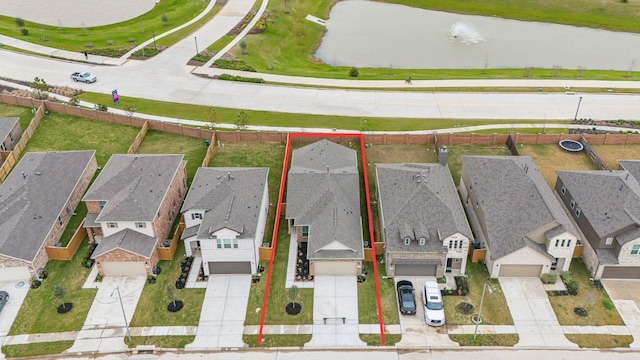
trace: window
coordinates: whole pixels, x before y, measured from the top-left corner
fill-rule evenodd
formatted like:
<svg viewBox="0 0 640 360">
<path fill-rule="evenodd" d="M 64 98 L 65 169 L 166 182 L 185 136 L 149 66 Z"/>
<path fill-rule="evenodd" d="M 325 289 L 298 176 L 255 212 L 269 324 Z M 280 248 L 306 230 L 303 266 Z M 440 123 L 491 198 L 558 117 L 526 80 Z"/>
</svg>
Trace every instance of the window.
<svg viewBox="0 0 640 360">
<path fill-rule="evenodd" d="M 178 190 L 178 194 L 181 199 L 182 196 L 182 192 L 180 188 Z M 174 201 L 174 206 L 175 204 L 175 199 Z"/>
<path fill-rule="evenodd" d="M 458 240 L 454 240 L 454 249 L 458 249 Z"/>
<path fill-rule="evenodd" d="M 575 211 L 576 218 L 577 217 L 579 217 L 581 213 L 581 210 L 578 206 Z"/>
<path fill-rule="evenodd" d="M 477 208 L 479 205 L 479 200 L 476 200 L 476 204 L 475 202 Z"/>
<path fill-rule="evenodd" d="M 565 245 L 565 239 L 562 239 L 561 246 L 562 247 L 566 246 Z"/>
<path fill-rule="evenodd" d="M 424 246 L 426 242 L 426 239 L 424 238 L 420 238 L 419 241 L 419 245 Z"/>
<path fill-rule="evenodd" d="M 640 245 L 633 245 L 631 252 L 632 255 L 640 255 Z"/>
<path fill-rule="evenodd" d="M 238 249 L 238 241 L 237 239 L 233 239 L 232 244 L 234 249 Z"/>
<path fill-rule="evenodd" d="M 449 247 L 448 245 L 449 249 L 452 249 L 453 245 L 453 241 L 451 239 L 449 242 Z"/>
<path fill-rule="evenodd" d="M 103 209 L 106 204 L 106 201 L 99 201 L 99 206 L 101 210 Z"/>
<path fill-rule="evenodd" d="M 570 204 L 571 209 L 574 209 L 575 207 L 575 200 L 573 199 L 571 199 Z"/>
<path fill-rule="evenodd" d="M 302 229 L 302 236 L 304 237 L 308 237 L 309 235 L 309 226 L 303 226 Z"/>
<path fill-rule="evenodd" d="M 556 239 L 555 243 L 555 247 L 558 247 L 559 245 L 559 241 L 561 240 L 557 239 Z"/>
<path fill-rule="evenodd" d="M 108 222 L 107 225 L 108 228 L 117 228 L 118 226 L 116 222 Z"/>
<path fill-rule="evenodd" d="M 201 221 L 202 217 L 202 214 L 200 213 L 192 213 L 191 216 L 192 220 L 200 219 Z"/>
<path fill-rule="evenodd" d="M 144 228 L 146 227 L 146 223 L 144 222 L 136 222 L 135 224 L 136 228 Z"/>
<path fill-rule="evenodd" d="M 605 242 L 605 245 L 611 245 L 613 242 L 613 237 L 608 237 Z"/>
<path fill-rule="evenodd" d="M 224 248 L 226 249 L 230 249 L 231 247 L 231 239 L 223 239 Z"/>
<path fill-rule="evenodd" d="M 571 245 L 571 239 L 567 240 L 567 247 L 570 247 Z"/>
<path fill-rule="evenodd" d="M 561 189 L 561 194 L 564 195 L 565 195 L 566 191 L 566 187 L 563 185 Z"/>
<path fill-rule="evenodd" d="M 58 219 L 59 225 L 63 225 L 63 222 L 61 216 L 58 216 Z"/>
<path fill-rule="evenodd" d="M 410 243 L 411 239 L 408 237 L 404 239 L 404 244 L 406 245 L 410 245 Z"/>
<path fill-rule="evenodd" d="M 216 241 L 216 245 L 217 249 L 222 249 L 222 240 L 218 239 Z"/>
</svg>

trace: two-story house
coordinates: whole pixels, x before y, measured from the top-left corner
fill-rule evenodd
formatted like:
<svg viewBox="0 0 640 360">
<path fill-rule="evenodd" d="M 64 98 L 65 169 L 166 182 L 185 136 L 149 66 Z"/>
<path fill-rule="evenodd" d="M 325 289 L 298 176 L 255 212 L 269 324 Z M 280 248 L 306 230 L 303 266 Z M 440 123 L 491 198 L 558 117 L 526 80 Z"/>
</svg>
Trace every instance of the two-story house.
<svg viewBox="0 0 640 360">
<path fill-rule="evenodd" d="M 91 240 L 99 244 L 91 256 L 96 262 L 100 275 L 144 275 L 151 274 L 153 266 L 158 262 L 157 246 L 164 246 L 168 239 L 171 228 L 187 191 L 187 177 L 183 155 L 154 155 L 140 154 L 126 155 L 116 154 L 111 157 L 83 198 L 88 210 L 85 226 Z"/>
<path fill-rule="evenodd" d="M 584 251 L 582 256 L 593 278 L 640 278 L 640 185 L 636 177 L 630 171 L 618 170 L 616 171 L 559 171 L 555 189 L 586 239 Z M 619 161 L 620 167 L 638 170 L 639 162 Z"/>
<path fill-rule="evenodd" d="M 292 151 L 291 169 L 288 173 L 286 201 L 286 216 L 289 232 L 300 243 L 306 243 L 310 275 L 356 275 L 361 272 L 364 251 L 360 205 L 359 176 L 356 151 L 327 140 L 322 140 Z"/>
<path fill-rule="evenodd" d="M 530 157 L 524 156 L 463 156 L 459 190 L 475 234 L 475 238 L 486 251 L 485 261 L 491 277 L 538 277 L 545 273 L 560 273 L 569 269 L 578 238 L 578 234 L 570 220 Z"/>
<path fill-rule="evenodd" d="M 470 240 L 472 235 L 448 166 L 438 163 L 430 164 L 376 164 L 376 178 L 380 226 L 380 230 L 384 244 L 385 263 L 387 276 L 423 276 L 464 275 Z"/>
<path fill-rule="evenodd" d="M 202 257 L 202 266 L 205 275 L 216 274 L 256 274 L 259 263 L 259 248 L 262 244 L 269 206 L 268 191 L 268 168 L 206 168 L 200 167 L 197 172 L 181 210 L 186 227 L 182 235 L 187 256 Z"/>
<path fill-rule="evenodd" d="M 45 247 L 57 245 L 67 225 L 96 171 L 97 165 L 94 151 L 66 151 L 62 152 L 27 152 L 0 186 L 0 281 L 28 280 L 32 276 L 36 276 L 38 270 L 46 265 L 48 258 Z"/>
<path fill-rule="evenodd" d="M 18 117 L 4 118 L 0 117 L 0 152 L 6 152 L 12 150 L 19 140 L 22 134 L 22 130 L 20 126 Z"/>
</svg>

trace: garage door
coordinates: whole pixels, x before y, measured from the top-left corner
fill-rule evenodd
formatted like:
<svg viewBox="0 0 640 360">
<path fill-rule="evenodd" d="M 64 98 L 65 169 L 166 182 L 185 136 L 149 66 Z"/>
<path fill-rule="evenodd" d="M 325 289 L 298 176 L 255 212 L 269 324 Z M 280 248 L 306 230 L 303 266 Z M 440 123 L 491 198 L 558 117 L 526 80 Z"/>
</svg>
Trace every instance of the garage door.
<svg viewBox="0 0 640 360">
<path fill-rule="evenodd" d="M 603 271 L 601 278 L 606 279 L 606 278 L 613 279 L 640 279 L 640 267 L 636 267 L 628 266 L 627 267 L 621 266 L 606 266 Z"/>
<path fill-rule="evenodd" d="M 0 281 L 18 281 L 29 280 L 31 276 L 28 267 L 25 266 L 21 267 L 8 267 L 0 268 Z"/>
<path fill-rule="evenodd" d="M 355 261 L 313 261 L 311 266 L 312 266 L 315 275 L 358 275 L 357 262 Z"/>
<path fill-rule="evenodd" d="M 541 277 L 542 265 L 501 265 L 499 277 Z"/>
<path fill-rule="evenodd" d="M 436 276 L 437 265 L 429 264 L 396 264 L 395 267 L 395 276 Z"/>
<path fill-rule="evenodd" d="M 209 262 L 208 265 L 210 274 L 251 274 L 251 262 Z"/>
<path fill-rule="evenodd" d="M 147 274 L 145 264 L 142 262 L 102 262 L 102 268 L 104 275 L 139 275 L 146 276 Z"/>
</svg>

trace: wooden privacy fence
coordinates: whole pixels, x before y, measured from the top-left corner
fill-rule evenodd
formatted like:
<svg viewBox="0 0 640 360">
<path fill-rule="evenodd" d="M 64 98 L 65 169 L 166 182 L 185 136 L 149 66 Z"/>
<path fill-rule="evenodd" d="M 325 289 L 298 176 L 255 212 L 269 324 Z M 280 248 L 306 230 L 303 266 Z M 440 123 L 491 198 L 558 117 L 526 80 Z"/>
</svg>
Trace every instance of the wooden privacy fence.
<svg viewBox="0 0 640 360">
<path fill-rule="evenodd" d="M 584 150 L 587 154 L 589 158 L 597 169 L 602 170 L 610 170 L 607 166 L 600 158 L 597 154 L 597 153 L 592 147 L 587 139 L 583 136 L 582 136 L 580 140 L 584 147 Z"/>
<path fill-rule="evenodd" d="M 174 233 L 171 243 L 169 247 L 159 246 L 157 247 L 158 257 L 161 260 L 172 260 L 173 258 L 182 234 L 187 224 L 181 221 L 178 225 Z"/>
<path fill-rule="evenodd" d="M 375 254 L 380 255 L 384 254 L 384 242 L 376 242 L 375 245 Z M 364 260 L 367 261 L 373 261 L 373 253 L 371 248 L 364 248 Z"/>
<path fill-rule="evenodd" d="M 66 247 L 48 246 L 45 247 L 46 252 L 49 260 L 71 260 L 84 239 L 87 235 L 87 230 L 83 227 L 84 219 L 70 240 Z"/>
<path fill-rule="evenodd" d="M 208 166 L 212 156 L 213 156 L 213 153 L 216 142 L 216 134 L 214 131 L 211 137 L 210 142 L 210 143 L 208 147 L 204 158 L 201 166 L 203 167 L 207 167 Z"/>
<path fill-rule="evenodd" d="M 148 122 L 149 121 L 145 121 L 128 150 L 126 154 L 135 154 L 137 153 L 139 148 L 147 133 L 149 127 Z"/>
<path fill-rule="evenodd" d="M 44 105 L 40 104 L 38 109 L 36 110 L 32 119 L 28 127 L 24 129 L 20 138 L 20 139 L 11 152 L 7 155 L 3 157 L 4 161 L 0 169 L 0 183 L 4 182 L 4 181 L 19 158 L 27 144 L 37 128 L 41 123 L 46 110 Z"/>
</svg>

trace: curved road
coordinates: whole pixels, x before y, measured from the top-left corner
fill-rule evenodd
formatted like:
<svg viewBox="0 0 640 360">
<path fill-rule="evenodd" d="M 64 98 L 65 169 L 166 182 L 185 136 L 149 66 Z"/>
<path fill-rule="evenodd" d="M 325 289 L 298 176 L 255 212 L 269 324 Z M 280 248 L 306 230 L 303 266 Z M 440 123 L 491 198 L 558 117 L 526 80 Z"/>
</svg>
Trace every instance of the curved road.
<svg viewBox="0 0 640 360">
<path fill-rule="evenodd" d="M 50 84 L 79 87 L 85 90 L 109 94 L 116 88 L 120 95 L 156 100 L 232 108 L 321 115 L 409 118 L 493 119 L 541 119 L 554 120 L 571 119 L 575 116 L 580 96 L 582 97 L 578 118 L 640 120 L 640 96 L 627 94 L 506 93 L 433 92 L 370 90 L 300 87 L 293 85 L 261 85 L 214 80 L 192 75 L 194 68 L 183 65 L 195 54 L 194 36 L 198 38 L 199 46 L 203 48 L 228 32 L 251 8 L 253 0 L 229 0 L 223 9 L 205 26 L 155 57 L 144 62 L 128 61 L 122 66 L 92 66 L 59 60 L 31 56 L 5 51 L 0 52 L 0 77 L 32 82 L 35 76 L 42 77 Z M 98 82 L 93 84 L 75 84 L 69 78 L 70 72 L 89 69 L 99 77 Z M 492 86 L 492 80 L 482 81 L 448 81 L 449 86 Z M 390 82 L 379 81 L 357 83 L 384 87 L 397 87 L 398 80 Z M 429 87 L 430 81 L 415 81 L 413 86 Z M 544 86 L 542 82 L 526 82 L 532 86 Z M 299 78 L 301 83 L 316 79 Z M 638 82 L 631 82 L 629 87 L 636 87 Z M 338 87 L 346 81 L 336 81 Z M 500 81 L 501 87 L 510 82 Z"/>
</svg>

